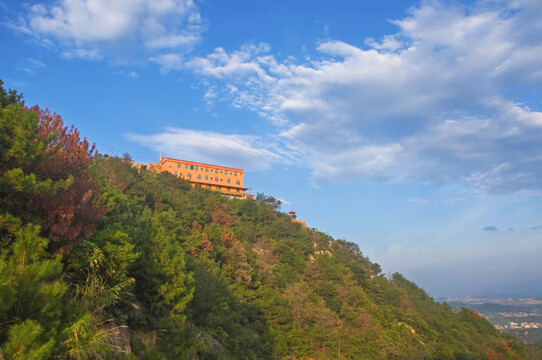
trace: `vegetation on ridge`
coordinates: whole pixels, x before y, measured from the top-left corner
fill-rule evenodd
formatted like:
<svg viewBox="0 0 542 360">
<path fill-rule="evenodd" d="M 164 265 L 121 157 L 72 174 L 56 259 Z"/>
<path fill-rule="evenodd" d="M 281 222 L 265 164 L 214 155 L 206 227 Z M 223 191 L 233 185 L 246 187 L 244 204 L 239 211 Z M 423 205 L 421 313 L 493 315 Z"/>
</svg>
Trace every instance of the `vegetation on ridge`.
<svg viewBox="0 0 542 360">
<path fill-rule="evenodd" d="M 386 279 L 379 266 L 363 255 L 358 245 L 303 227 L 280 211 L 280 201 L 260 193 L 255 199 L 228 199 L 215 192 L 191 187 L 189 183 L 164 172 L 157 174 L 133 168 L 129 156 L 120 158 L 98 155 L 74 128 L 65 128 L 60 117 L 35 107 L 27 109 L 18 93 L 0 89 L 0 279 L 0 359 L 97 359 L 120 358 L 143 359 L 533 359 L 535 355 L 517 340 L 498 331 L 474 311 L 463 309 L 458 311 L 432 300 L 424 291 L 398 273 Z"/>
</svg>

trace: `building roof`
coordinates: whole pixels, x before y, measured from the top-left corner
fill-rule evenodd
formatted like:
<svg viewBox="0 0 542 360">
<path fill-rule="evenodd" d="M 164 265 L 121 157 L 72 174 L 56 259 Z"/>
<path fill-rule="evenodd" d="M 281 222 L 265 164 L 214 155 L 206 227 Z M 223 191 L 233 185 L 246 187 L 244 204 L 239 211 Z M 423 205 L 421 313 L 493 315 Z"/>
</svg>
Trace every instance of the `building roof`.
<svg viewBox="0 0 542 360">
<path fill-rule="evenodd" d="M 177 162 L 181 162 L 194 165 L 210 167 L 224 169 L 241 172 L 245 171 L 242 169 L 235 168 L 217 165 L 208 164 L 204 163 L 190 161 L 171 158 L 166 157 L 165 159 L 164 157 L 160 163 L 161 164 L 167 160 Z"/>
</svg>

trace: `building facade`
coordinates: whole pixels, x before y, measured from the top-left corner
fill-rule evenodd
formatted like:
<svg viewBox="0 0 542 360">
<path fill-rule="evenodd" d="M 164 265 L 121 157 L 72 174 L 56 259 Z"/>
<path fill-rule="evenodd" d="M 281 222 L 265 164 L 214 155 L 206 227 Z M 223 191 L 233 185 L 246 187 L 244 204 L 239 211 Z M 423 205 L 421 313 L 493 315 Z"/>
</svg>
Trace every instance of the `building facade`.
<svg viewBox="0 0 542 360">
<path fill-rule="evenodd" d="M 243 183 L 244 174 L 244 170 L 240 169 L 221 166 L 195 162 L 170 158 L 161 158 L 154 168 L 159 171 L 165 171 L 191 182 L 192 186 L 197 186 L 222 193 L 229 196 L 238 197 L 247 197 L 246 190 Z"/>
</svg>

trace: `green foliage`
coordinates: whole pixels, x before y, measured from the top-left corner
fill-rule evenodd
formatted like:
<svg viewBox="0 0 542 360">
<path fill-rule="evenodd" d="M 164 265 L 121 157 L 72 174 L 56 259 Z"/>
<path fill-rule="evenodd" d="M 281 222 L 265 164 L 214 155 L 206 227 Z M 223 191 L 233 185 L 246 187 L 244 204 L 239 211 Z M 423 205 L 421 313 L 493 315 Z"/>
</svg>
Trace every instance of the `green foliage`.
<svg viewBox="0 0 542 360">
<path fill-rule="evenodd" d="M 1 297 L 2 311 L 0 318 L 5 321 L 12 319 L 22 320 L 31 319 L 39 320 L 43 324 L 52 327 L 58 326 L 58 319 L 61 313 L 61 301 L 66 290 L 66 285 L 59 279 L 62 269 L 60 258 L 50 259 L 46 257 L 45 249 L 48 243 L 47 239 L 39 237 L 39 227 L 29 224 L 18 229 L 14 236 L 13 244 L 1 252 L 1 261 L 4 265 L 0 267 L 1 271 L 0 278 L 3 284 L 10 284 L 10 290 L 2 293 Z"/>
<path fill-rule="evenodd" d="M 327 307 L 331 310 L 335 312 L 339 313 L 342 307 L 343 302 L 338 295 L 338 294 L 333 283 L 329 281 L 321 281 L 315 286 L 314 293 L 320 296 L 324 301 Z"/>
<path fill-rule="evenodd" d="M 0 79 L 0 109 L 4 108 L 11 104 L 20 104 L 22 101 L 22 94 L 18 94 L 16 90 L 11 89 L 6 91 L 3 87 L 3 80 Z"/>
<path fill-rule="evenodd" d="M 207 335 L 203 339 L 207 346 L 212 352 L 225 353 L 216 342 L 222 345 L 228 354 L 227 358 L 238 359 L 270 359 L 273 342 L 267 322 L 262 313 L 255 307 L 239 300 L 231 291 L 224 279 L 212 273 L 204 266 L 192 260 L 191 267 L 194 273 L 195 286 L 194 297 L 188 308 L 189 320 L 200 329 L 204 330 Z"/>
<path fill-rule="evenodd" d="M 110 336 L 107 330 L 103 329 L 99 329 L 95 322 L 91 313 L 88 312 L 79 318 L 69 327 L 65 330 L 63 335 L 67 338 L 66 339 L 63 344 L 65 353 L 69 358 L 78 360 L 103 359 L 105 354 L 110 353 Z"/>
<path fill-rule="evenodd" d="M 20 105 L 12 104 L 5 108 L 0 109 L 0 192 L 3 196 L 2 203 L 4 207 L 8 206 L 13 209 L 17 209 L 20 202 L 32 195 L 54 195 L 57 190 L 67 185 L 64 179 L 54 183 L 51 179 L 41 178 L 36 174 L 30 172 L 36 163 L 44 160 L 47 155 L 45 141 L 35 141 L 40 138 L 39 118 L 37 113 L 24 108 Z M 14 200 L 8 195 L 14 192 L 20 197 Z"/>
<path fill-rule="evenodd" d="M 65 298 L 67 287 L 61 279 L 62 266 L 59 258 L 51 259 L 47 257 L 45 250 L 49 241 L 39 236 L 40 227 L 30 224 L 23 226 L 15 218 L 2 214 L 0 224 L 11 224 L 1 228 L 4 237 L 11 237 L 10 246 L 2 250 L 0 257 L 0 301 L 0 343 L 5 355 L 8 359 L 46 359 L 50 357 L 54 348 L 59 343 L 58 334 L 61 328 L 64 311 L 62 302 Z"/>
<path fill-rule="evenodd" d="M 43 337 L 44 329 L 37 321 L 29 319 L 21 323 L 16 324 L 10 327 L 7 341 L 4 343 L 3 347 L 4 355 L 9 359 L 13 359 L 44 360 L 49 358 L 55 344 L 54 338 L 51 338 Z"/>
<path fill-rule="evenodd" d="M 142 249 L 143 253 L 142 260 L 140 264 L 141 270 L 138 277 L 138 284 L 145 287 L 139 289 L 147 300 L 148 305 L 158 317 L 165 321 L 177 325 L 181 324 L 185 321 L 184 309 L 192 297 L 192 290 L 190 286 L 192 282 L 192 278 L 191 274 L 185 271 L 185 255 L 181 246 L 171 238 L 165 234 L 165 230 L 160 228 L 152 237 L 148 243 L 148 247 Z"/>
<path fill-rule="evenodd" d="M 282 204 L 283 203 L 279 200 L 271 196 L 268 196 L 262 193 L 258 193 L 256 197 L 256 201 L 261 205 L 268 207 L 274 210 L 279 210 Z"/>
</svg>

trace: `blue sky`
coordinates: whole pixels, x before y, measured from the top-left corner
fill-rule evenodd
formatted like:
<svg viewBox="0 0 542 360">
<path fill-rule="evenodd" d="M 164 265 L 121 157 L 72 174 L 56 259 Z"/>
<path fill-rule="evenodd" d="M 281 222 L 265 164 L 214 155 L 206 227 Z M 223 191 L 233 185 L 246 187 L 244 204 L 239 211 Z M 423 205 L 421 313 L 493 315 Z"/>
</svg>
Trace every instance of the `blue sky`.
<svg viewBox="0 0 542 360">
<path fill-rule="evenodd" d="M 295 210 L 311 227 L 359 244 L 366 255 L 383 266 L 385 273 L 399 271 L 435 296 L 495 295 L 542 296 L 542 180 L 542 2 L 535 0 L 425 1 L 282 1 L 96 0 L 0 1 L 0 77 L 7 87 L 22 91 L 28 104 L 38 104 L 60 114 L 66 123 L 73 124 L 104 153 L 130 153 L 137 162 L 156 161 L 160 153 L 171 157 L 245 168 L 247 187 L 282 199 L 284 211 Z"/>
</svg>

